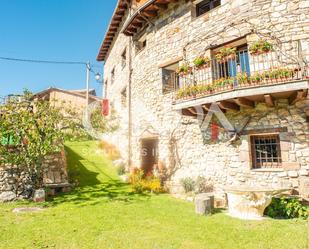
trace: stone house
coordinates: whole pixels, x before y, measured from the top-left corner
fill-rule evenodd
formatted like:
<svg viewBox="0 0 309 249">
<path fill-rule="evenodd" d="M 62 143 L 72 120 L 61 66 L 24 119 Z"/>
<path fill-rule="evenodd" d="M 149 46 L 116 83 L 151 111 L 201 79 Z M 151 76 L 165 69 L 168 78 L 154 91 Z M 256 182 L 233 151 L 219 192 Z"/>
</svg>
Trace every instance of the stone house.
<svg viewBox="0 0 309 249">
<path fill-rule="evenodd" d="M 81 115 L 85 109 L 86 105 L 86 91 L 88 91 L 84 89 L 76 90 L 68 90 L 57 88 L 51 87 L 47 89 L 37 93 L 33 95 L 33 100 L 37 100 L 39 99 L 43 100 L 47 100 L 51 102 L 57 107 L 65 107 L 63 108 L 74 110 L 76 113 Z M 101 100 L 100 98 L 96 96 L 96 93 L 94 89 L 90 89 L 89 92 L 89 105 L 93 102 L 100 102 Z"/>
<path fill-rule="evenodd" d="M 140 167 L 146 171 L 165 168 L 166 183 L 172 193 L 182 192 L 180 180 L 190 176 L 195 180 L 202 177 L 212 188 L 219 199 L 223 194 L 224 186 L 243 185 L 274 187 L 290 187 L 303 196 L 308 197 L 309 191 L 309 101 L 308 96 L 309 76 L 308 72 L 309 52 L 309 0 L 195 0 L 167 0 L 129 1 L 119 0 L 97 56 L 97 61 L 104 61 L 104 96 L 108 98 L 121 117 L 122 123 L 120 130 L 108 138 L 118 146 L 130 167 Z"/>
</svg>

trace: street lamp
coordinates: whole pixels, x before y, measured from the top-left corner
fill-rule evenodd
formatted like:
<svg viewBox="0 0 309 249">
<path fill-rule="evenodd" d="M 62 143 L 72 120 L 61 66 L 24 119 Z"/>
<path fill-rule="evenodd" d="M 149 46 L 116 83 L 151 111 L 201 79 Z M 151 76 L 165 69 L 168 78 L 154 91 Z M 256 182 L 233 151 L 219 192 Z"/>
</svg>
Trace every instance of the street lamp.
<svg viewBox="0 0 309 249">
<path fill-rule="evenodd" d="M 103 99 L 106 97 L 104 93 L 104 88 L 105 86 L 103 81 L 104 81 L 103 77 L 101 73 L 97 72 L 95 75 L 95 78 L 98 83 L 102 84 L 102 95 Z"/>
<path fill-rule="evenodd" d="M 101 82 L 102 81 L 101 78 L 101 74 L 100 73 L 96 73 L 95 76 L 96 81 Z"/>
</svg>

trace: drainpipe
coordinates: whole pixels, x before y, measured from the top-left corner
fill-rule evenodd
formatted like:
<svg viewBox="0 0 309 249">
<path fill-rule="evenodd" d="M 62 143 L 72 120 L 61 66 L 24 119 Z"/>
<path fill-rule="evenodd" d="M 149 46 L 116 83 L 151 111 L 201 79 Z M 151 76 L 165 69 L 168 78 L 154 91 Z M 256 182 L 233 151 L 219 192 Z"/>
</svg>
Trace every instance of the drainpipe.
<svg viewBox="0 0 309 249">
<path fill-rule="evenodd" d="M 130 37 L 129 40 L 129 45 L 128 49 L 129 57 L 129 61 L 128 65 L 129 69 L 128 90 L 128 163 L 129 169 L 131 169 L 132 163 L 132 146 L 131 148 L 132 140 L 132 92 L 131 88 L 132 82 L 132 46 L 133 42 L 132 41 L 132 37 Z"/>
</svg>

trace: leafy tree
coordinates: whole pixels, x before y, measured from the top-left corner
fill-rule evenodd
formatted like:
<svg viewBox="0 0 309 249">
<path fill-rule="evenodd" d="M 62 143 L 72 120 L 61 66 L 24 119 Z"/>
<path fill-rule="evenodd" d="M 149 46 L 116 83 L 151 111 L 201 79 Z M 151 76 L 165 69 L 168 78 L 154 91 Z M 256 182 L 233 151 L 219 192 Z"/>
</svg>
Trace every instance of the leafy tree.
<svg viewBox="0 0 309 249">
<path fill-rule="evenodd" d="M 33 100 L 32 95 L 29 91 L 25 91 L 22 97 L 11 98 L 8 102 L 0 106 L 0 165 L 8 165 L 18 169 L 18 174 L 27 173 L 30 177 L 32 183 L 35 188 L 40 188 L 43 184 L 43 176 L 46 169 L 44 166 L 44 159 L 46 155 L 57 152 L 62 151 L 64 141 L 67 137 L 79 139 L 84 138 L 90 138 L 82 124 L 81 115 L 67 104 L 57 105 L 48 101 Z M 94 127 L 102 132 L 116 129 L 116 125 L 107 125 L 108 119 L 100 117 L 100 112 L 98 107 L 91 116 L 91 121 Z"/>
<path fill-rule="evenodd" d="M 38 188 L 42 187 L 44 170 L 43 163 L 43 159 L 47 154 L 59 151 L 63 148 L 63 138 L 61 128 L 59 125 L 62 117 L 58 109 L 50 107 L 48 102 L 30 102 L 29 97 L 31 96 L 29 92 L 25 92 L 22 102 L 19 98 L 11 99 L 5 104 L 0 107 L 0 113 L 1 117 L 0 122 L 0 134 L 2 138 L 0 144 L 0 165 L 6 164 L 17 168 L 19 173 L 26 172 L 29 176 L 34 187 Z"/>
</svg>

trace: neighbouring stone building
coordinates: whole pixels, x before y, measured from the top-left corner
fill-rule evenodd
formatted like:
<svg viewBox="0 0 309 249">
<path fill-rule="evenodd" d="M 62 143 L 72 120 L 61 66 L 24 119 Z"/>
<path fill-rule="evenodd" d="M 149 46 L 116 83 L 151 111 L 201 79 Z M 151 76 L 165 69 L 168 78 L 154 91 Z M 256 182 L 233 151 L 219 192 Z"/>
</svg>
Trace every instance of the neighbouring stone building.
<svg viewBox="0 0 309 249">
<path fill-rule="evenodd" d="M 79 90 L 68 90 L 57 88 L 51 87 L 47 89 L 37 93 L 33 95 L 33 100 L 44 100 L 52 102 L 56 107 L 60 107 L 64 109 L 63 110 L 67 111 L 72 110 L 78 114 L 78 115 L 82 115 L 87 105 L 86 94 L 87 90 L 83 89 Z M 100 98 L 96 96 L 96 93 L 94 89 L 90 89 L 89 92 L 89 104 L 90 104 L 94 102 L 101 102 Z"/>
<path fill-rule="evenodd" d="M 104 95 L 119 114 L 122 120 L 120 130 L 108 138 L 120 148 L 123 156 L 128 162 L 129 167 L 141 167 L 146 171 L 152 171 L 156 166 L 160 169 L 166 168 L 166 183 L 172 192 L 181 192 L 180 180 L 189 177 L 196 179 L 201 176 L 213 187 L 217 197 L 222 197 L 224 186 L 241 185 L 249 185 L 271 187 L 290 187 L 304 197 L 308 197 L 309 191 L 309 101 L 308 96 L 309 76 L 308 72 L 309 54 L 309 0 L 199 0 L 195 1 L 181 0 L 169 0 L 129 1 L 119 0 L 99 52 L 97 60 L 104 61 L 105 82 L 104 87 Z M 212 113 L 216 114 L 210 119 Z"/>
</svg>

